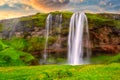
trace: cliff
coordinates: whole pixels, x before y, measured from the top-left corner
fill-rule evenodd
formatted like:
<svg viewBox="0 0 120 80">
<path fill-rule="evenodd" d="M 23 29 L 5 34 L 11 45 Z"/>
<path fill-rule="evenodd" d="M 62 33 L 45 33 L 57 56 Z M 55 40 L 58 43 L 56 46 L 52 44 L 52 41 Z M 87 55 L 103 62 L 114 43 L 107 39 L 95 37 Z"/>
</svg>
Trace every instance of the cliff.
<svg viewBox="0 0 120 80">
<path fill-rule="evenodd" d="M 21 49 L 22 51 L 27 52 L 32 54 L 36 57 L 40 57 L 42 56 L 40 55 L 44 53 L 44 49 L 45 37 L 44 38 L 45 32 L 45 21 L 48 14 L 38 13 L 37 14 L 29 16 L 14 19 L 2 20 L 0 22 L 0 37 L 5 40 L 8 40 L 9 38 L 9 42 L 13 42 L 13 43 L 17 42 L 18 38 L 22 42 L 21 38 L 25 40 L 27 45 Z M 109 13 L 94 14 L 86 13 L 87 17 L 88 17 L 89 27 L 91 42 L 91 46 L 93 55 L 95 55 L 99 53 L 106 53 L 108 54 L 113 53 L 111 54 L 119 53 L 120 51 L 120 14 L 107 14 Z M 54 25 L 54 26 L 50 32 L 48 47 L 47 51 L 48 51 L 50 55 L 48 56 L 52 56 L 52 55 L 56 57 L 60 56 L 62 57 L 66 57 L 67 49 L 67 42 L 69 27 L 70 18 L 73 13 L 71 12 L 53 12 L 50 14 L 53 14 L 53 21 L 54 23 L 51 25 Z M 61 29 L 57 26 L 55 26 L 55 17 L 56 14 L 62 14 L 63 16 L 61 32 L 58 31 Z M 57 36 L 59 35 L 60 37 Z M 19 45 L 21 45 L 20 43 Z M 22 45 L 24 45 L 23 43 Z"/>
</svg>

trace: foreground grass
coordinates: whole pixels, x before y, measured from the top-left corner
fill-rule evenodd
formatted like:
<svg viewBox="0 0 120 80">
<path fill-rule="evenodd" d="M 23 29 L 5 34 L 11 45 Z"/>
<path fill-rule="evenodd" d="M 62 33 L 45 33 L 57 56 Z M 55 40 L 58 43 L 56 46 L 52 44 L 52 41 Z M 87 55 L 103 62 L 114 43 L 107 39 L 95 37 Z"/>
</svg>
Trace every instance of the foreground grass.
<svg viewBox="0 0 120 80">
<path fill-rule="evenodd" d="M 0 70 L 0 80 L 119 80 L 120 78 L 119 73 L 120 75 L 120 63 L 111 63 L 113 64 L 105 65 L 87 65 L 77 66 L 61 65 L 53 65 L 37 66 L 32 66 L 26 67 L 28 66 L 20 67 L 1 67 Z"/>
<path fill-rule="evenodd" d="M 116 63 L 120 63 L 120 53 L 118 54 L 113 56 L 109 55 L 104 55 L 96 56 L 91 58 L 91 63 L 100 63 L 105 64 Z"/>
</svg>

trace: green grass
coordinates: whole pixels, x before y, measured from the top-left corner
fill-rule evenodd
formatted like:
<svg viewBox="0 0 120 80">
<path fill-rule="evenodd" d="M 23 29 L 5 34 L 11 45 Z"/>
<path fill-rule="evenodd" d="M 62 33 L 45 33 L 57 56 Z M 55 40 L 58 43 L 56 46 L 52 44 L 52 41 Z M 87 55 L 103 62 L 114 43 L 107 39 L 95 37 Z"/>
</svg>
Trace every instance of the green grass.
<svg viewBox="0 0 120 80">
<path fill-rule="evenodd" d="M 26 52 L 23 52 L 22 49 L 22 47 L 23 49 L 25 44 L 22 42 L 25 40 L 20 39 L 7 42 L 8 41 L 4 41 L 0 39 L 0 66 L 19 66 L 26 65 L 30 65 L 30 61 L 34 60 L 34 57 L 30 54 Z"/>
<path fill-rule="evenodd" d="M 120 21 L 118 20 L 112 19 L 114 18 L 110 18 L 103 16 L 106 14 L 94 14 L 86 13 L 86 14 L 88 18 L 89 26 L 90 28 L 97 27 L 110 26 L 114 27 L 119 29 L 120 28 L 119 24 L 120 26 Z M 108 14 L 107 15 L 111 16 L 114 14 Z"/>
<path fill-rule="evenodd" d="M 18 67 L 0 67 L 0 80 L 119 80 L 120 78 L 119 73 L 120 75 L 120 63 L 111 63 L 113 64 L 105 65 L 84 65 L 78 66 L 62 65 L 52 65 L 36 66 L 32 66 L 26 67 L 28 66 Z"/>
<path fill-rule="evenodd" d="M 106 55 L 96 56 L 91 59 L 91 62 L 96 63 L 104 63 L 105 64 L 114 63 L 118 62 L 116 63 L 120 63 L 120 54 L 118 54 L 113 56 L 109 55 Z"/>
<path fill-rule="evenodd" d="M 48 14 L 42 13 L 37 13 L 37 14 L 25 17 L 20 18 L 20 23 L 21 21 L 23 25 L 24 24 L 25 27 L 34 27 L 32 26 L 39 27 L 44 27 L 45 25 L 45 21 Z"/>
</svg>

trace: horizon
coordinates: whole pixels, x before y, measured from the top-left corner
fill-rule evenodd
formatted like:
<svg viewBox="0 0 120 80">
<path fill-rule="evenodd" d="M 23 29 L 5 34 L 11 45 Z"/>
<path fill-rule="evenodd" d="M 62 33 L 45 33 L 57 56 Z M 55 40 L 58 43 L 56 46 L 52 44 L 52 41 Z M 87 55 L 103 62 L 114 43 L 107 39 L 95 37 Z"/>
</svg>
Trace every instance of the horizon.
<svg viewBox="0 0 120 80">
<path fill-rule="evenodd" d="M 10 1 L 12 0 L 1 0 L 0 3 L 0 20 L 7 19 L 16 18 L 20 17 L 25 16 L 33 15 L 37 13 L 47 13 L 55 11 L 68 11 L 72 12 L 83 11 L 93 13 L 107 13 L 120 14 L 120 3 L 119 5 L 120 1 L 118 0 L 113 0 L 115 1 L 109 0 L 95 0 L 97 1 L 93 0 L 45 0 L 47 1 L 41 0 L 14 0 Z"/>
<path fill-rule="evenodd" d="M 18 16 L 14 17 L 16 16 L 11 17 L 13 16 L 2 19 L 0 17 L 0 21 L 3 20 L 15 19 L 24 17 L 28 17 L 34 15 L 36 15 L 38 13 L 42 14 L 40 13 L 44 14 L 48 14 L 52 12 L 44 13 L 46 12 L 36 12 L 36 13 L 24 15 Z M 120 13 L 108 12 L 101 13 L 99 12 L 86 12 L 84 13 L 97 14 L 118 14 L 119 16 Z M 61 12 L 70 12 L 74 13 L 76 12 L 68 11 L 58 11 Z M 55 12 L 57 11 L 52 11 Z M 79 11 L 78 10 L 78 12 L 79 12 Z"/>
<path fill-rule="evenodd" d="M 48 14 L 52 12 L 45 13 L 45 12 L 37 12 L 32 14 L 29 14 L 29 15 L 21 15 L 21 16 L 17 16 L 17 17 L 9 17 L 9 18 L 0 19 L 1 22 L 2 20 L 17 19 L 18 18 L 18 19 L 23 17 L 28 17 L 33 15 L 36 15 L 37 13 L 40 13 L 40 14 Z M 85 15 L 86 13 L 90 13 L 90 14 L 118 14 L 119 15 L 120 13 L 114 13 L 114 12 L 104 12 L 104 13 L 100 13 L 100 12 L 85 12 Z M 76 13 L 71 11 L 57 11 L 62 13 L 62 12 L 71 12 L 71 13 Z M 53 12 L 56 12 L 56 11 L 53 11 Z M 77 11 L 76 11 L 77 12 Z M 79 12 L 79 11 L 78 11 Z"/>
</svg>

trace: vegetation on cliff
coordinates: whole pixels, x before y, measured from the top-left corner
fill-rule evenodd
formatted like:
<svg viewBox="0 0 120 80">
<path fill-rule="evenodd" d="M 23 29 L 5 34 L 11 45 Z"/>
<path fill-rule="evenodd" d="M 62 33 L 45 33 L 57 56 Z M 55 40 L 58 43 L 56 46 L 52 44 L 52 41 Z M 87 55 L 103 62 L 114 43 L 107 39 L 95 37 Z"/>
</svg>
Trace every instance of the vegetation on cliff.
<svg viewBox="0 0 120 80">
<path fill-rule="evenodd" d="M 23 48 L 25 44 L 23 42 L 22 44 L 20 40 L 18 40 L 17 44 L 16 42 L 10 43 L 12 42 L 8 42 L 1 40 L 0 41 L 0 66 L 18 66 L 29 65 L 32 63 L 30 61 L 34 60 L 34 57 L 31 55 L 27 53 L 22 51 L 22 47 Z"/>
<path fill-rule="evenodd" d="M 99 27 L 106 26 L 110 26 L 118 28 L 120 28 L 120 20 L 119 22 L 120 18 L 120 15 L 118 14 L 111 14 L 107 13 L 109 14 L 105 13 L 97 14 L 86 13 L 86 15 L 87 15 L 90 27 Z M 47 12 L 47 14 L 43 13 L 37 13 L 36 15 L 32 15 L 27 17 L 23 17 L 19 20 L 21 21 L 25 21 L 26 22 L 27 20 L 28 24 L 25 25 L 28 25 L 29 23 L 29 27 L 32 27 L 34 23 L 34 26 L 39 27 L 44 27 L 45 25 L 45 21 L 48 14 Z M 63 23 L 62 23 L 65 27 L 65 24 L 69 25 L 69 21 L 73 13 L 71 12 L 61 12 L 55 11 L 57 12 L 52 12 L 50 13 L 54 15 L 58 14 L 62 14 L 63 16 Z"/>
<path fill-rule="evenodd" d="M 89 26 L 92 27 L 101 27 L 106 26 L 113 27 L 120 28 L 120 18 L 119 20 L 120 16 L 119 18 L 120 15 L 118 14 L 114 15 L 116 14 L 105 14 L 107 13 L 101 14 L 93 14 L 87 13 L 88 20 L 89 22 Z M 110 16 L 111 16 L 111 17 L 110 18 Z"/>
</svg>

